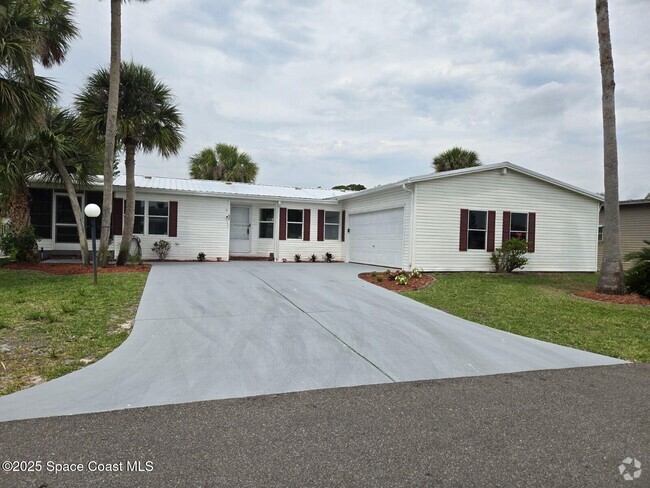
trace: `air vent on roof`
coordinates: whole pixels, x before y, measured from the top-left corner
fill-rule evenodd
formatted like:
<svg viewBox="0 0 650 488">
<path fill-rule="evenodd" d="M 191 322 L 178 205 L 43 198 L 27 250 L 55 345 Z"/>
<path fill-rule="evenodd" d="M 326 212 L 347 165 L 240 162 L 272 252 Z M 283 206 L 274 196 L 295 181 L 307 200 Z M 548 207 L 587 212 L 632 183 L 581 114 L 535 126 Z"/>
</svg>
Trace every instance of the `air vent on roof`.
<svg viewBox="0 0 650 488">
<path fill-rule="evenodd" d="M 300 187 L 293 187 L 297 190 L 302 190 L 302 188 Z"/>
<path fill-rule="evenodd" d="M 232 185 L 232 182 L 228 181 L 226 181 L 225 184 L 230 185 Z"/>
<path fill-rule="evenodd" d="M 152 179 L 152 177 L 150 176 L 144 176 L 145 179 Z"/>
</svg>

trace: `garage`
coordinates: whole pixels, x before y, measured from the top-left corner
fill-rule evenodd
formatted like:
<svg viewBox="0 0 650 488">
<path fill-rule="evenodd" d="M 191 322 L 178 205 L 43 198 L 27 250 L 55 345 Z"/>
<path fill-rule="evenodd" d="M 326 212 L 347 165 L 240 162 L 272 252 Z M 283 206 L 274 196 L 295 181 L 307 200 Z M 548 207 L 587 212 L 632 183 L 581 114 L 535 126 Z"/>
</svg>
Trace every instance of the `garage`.
<svg viewBox="0 0 650 488">
<path fill-rule="evenodd" d="M 402 268 L 403 260 L 404 236 L 404 207 L 385 210 L 361 213 L 350 215 L 349 234 L 349 261 L 359 263 L 398 268 Z"/>
</svg>

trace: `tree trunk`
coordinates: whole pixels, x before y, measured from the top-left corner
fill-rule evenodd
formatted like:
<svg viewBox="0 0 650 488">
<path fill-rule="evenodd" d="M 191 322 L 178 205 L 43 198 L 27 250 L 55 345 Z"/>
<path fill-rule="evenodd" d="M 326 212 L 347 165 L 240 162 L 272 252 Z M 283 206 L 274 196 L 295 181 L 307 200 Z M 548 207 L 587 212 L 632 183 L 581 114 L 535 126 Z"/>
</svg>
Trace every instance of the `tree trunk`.
<svg viewBox="0 0 650 488">
<path fill-rule="evenodd" d="M 604 151 L 604 182 L 605 194 L 603 240 L 603 259 L 601 265 L 601 272 L 596 289 L 599 293 L 616 294 L 624 294 L 626 290 L 621 254 L 619 211 L 617 143 L 615 108 L 615 89 L 614 72 L 607 0 L 596 0 L 597 27 L 598 33 L 602 88 L 602 104 Z"/>
<path fill-rule="evenodd" d="M 111 228 L 112 207 L 113 199 L 113 167 L 115 152 L 116 126 L 119 97 L 121 50 L 121 0 L 111 0 L 111 40 L 110 81 L 108 100 L 105 140 L 103 196 L 100 243 L 98 256 L 100 265 L 105 266 L 108 261 L 108 251 Z"/>
<path fill-rule="evenodd" d="M 84 215 L 80 206 L 75 188 L 71 177 L 60 157 L 56 156 L 53 159 L 55 165 L 62 179 L 71 203 L 72 210 L 74 215 L 79 239 L 82 261 L 85 266 L 89 264 L 88 244 L 86 236 L 85 227 Z"/>
<path fill-rule="evenodd" d="M 31 224 L 29 205 L 29 195 L 25 190 L 9 195 L 7 205 L 7 216 L 9 220 L 9 228 L 12 233 L 20 236 L 24 235 Z"/>
<path fill-rule="evenodd" d="M 117 261 L 117 265 L 124 265 L 128 259 L 130 246 L 133 234 L 135 211 L 135 154 L 136 146 L 131 143 L 126 143 L 125 146 L 126 155 L 125 159 L 126 173 L 126 194 L 125 205 L 124 224 L 120 249 Z"/>
</svg>

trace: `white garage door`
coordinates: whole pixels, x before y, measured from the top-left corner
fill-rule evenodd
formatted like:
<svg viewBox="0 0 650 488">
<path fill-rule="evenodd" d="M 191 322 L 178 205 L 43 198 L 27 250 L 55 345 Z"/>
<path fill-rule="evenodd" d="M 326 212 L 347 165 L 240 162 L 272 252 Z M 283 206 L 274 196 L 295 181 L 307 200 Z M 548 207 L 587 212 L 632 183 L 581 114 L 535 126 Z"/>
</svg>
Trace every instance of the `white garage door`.
<svg viewBox="0 0 650 488">
<path fill-rule="evenodd" d="M 404 208 L 399 208 L 350 215 L 349 234 L 349 261 L 351 262 L 401 268 L 402 264 L 404 237 Z"/>
</svg>

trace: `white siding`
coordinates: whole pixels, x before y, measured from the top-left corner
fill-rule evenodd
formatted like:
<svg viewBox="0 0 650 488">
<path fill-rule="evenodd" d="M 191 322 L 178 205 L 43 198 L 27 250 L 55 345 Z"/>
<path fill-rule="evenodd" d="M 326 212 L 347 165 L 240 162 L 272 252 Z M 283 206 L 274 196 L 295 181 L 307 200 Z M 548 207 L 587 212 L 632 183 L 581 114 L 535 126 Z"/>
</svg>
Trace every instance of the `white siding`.
<svg viewBox="0 0 650 488">
<path fill-rule="evenodd" d="M 136 199 L 148 201 L 178 201 L 177 237 L 170 237 L 159 235 L 140 235 L 143 254 L 143 259 L 157 259 L 156 255 L 151 249 L 154 242 L 161 239 L 169 240 L 173 247 L 167 259 L 194 260 L 199 252 L 205 252 L 207 260 L 214 260 L 218 257 L 228 261 L 229 227 L 229 222 L 227 218 L 229 206 L 228 200 L 219 198 L 191 195 L 176 193 L 172 194 L 136 192 Z M 113 245 L 117 255 L 121 240 L 121 236 L 115 236 Z M 125 198 L 125 193 L 116 191 L 115 196 L 119 198 Z"/>
<path fill-rule="evenodd" d="M 304 241 L 301 239 L 288 239 L 279 241 L 279 252 L 277 257 L 279 260 L 286 259 L 293 262 L 295 254 L 300 254 L 303 261 L 307 261 L 312 254 L 316 254 L 319 261 L 323 260 L 324 254 L 328 252 L 332 253 L 336 261 L 345 261 L 345 243 L 341 242 L 340 236 L 338 240 L 330 240 L 318 241 L 318 209 L 330 211 L 342 211 L 341 207 L 337 205 L 316 205 L 309 203 L 282 203 L 282 207 L 289 209 L 310 209 L 310 241 Z"/>
<path fill-rule="evenodd" d="M 481 250 L 459 251 L 460 209 L 496 210 L 496 247 L 501 246 L 503 211 L 536 212 L 536 251 L 528 254 L 529 262 L 524 271 L 596 271 L 597 239 L 594 229 L 597 229 L 599 203 L 593 199 L 511 170 L 504 176 L 499 170 L 416 183 L 416 195 L 414 265 L 429 271 L 493 271 L 489 253 Z"/>
<path fill-rule="evenodd" d="M 270 253 L 275 253 L 275 248 L 274 239 L 259 238 L 260 209 L 265 208 L 273 208 L 277 214 L 276 205 L 277 202 L 272 201 L 264 202 L 254 202 L 238 200 L 231 200 L 230 206 L 243 206 L 251 208 L 251 225 L 250 229 L 251 245 L 251 253 L 231 253 L 232 255 L 258 257 L 268 257 Z M 277 238 L 277 224 L 274 227 L 274 238 Z M 279 218 L 279 214 L 274 216 L 276 222 Z"/>
<path fill-rule="evenodd" d="M 411 214 L 411 192 L 400 188 L 394 188 L 374 194 L 352 198 L 344 201 L 344 208 L 348 216 L 346 219 L 346 226 L 349 227 L 350 215 L 381 210 L 397 208 L 404 208 L 404 237 L 402 259 L 402 267 L 405 269 L 410 269 L 410 246 L 409 242 L 410 236 Z M 346 238 L 346 245 L 348 241 Z"/>
</svg>

